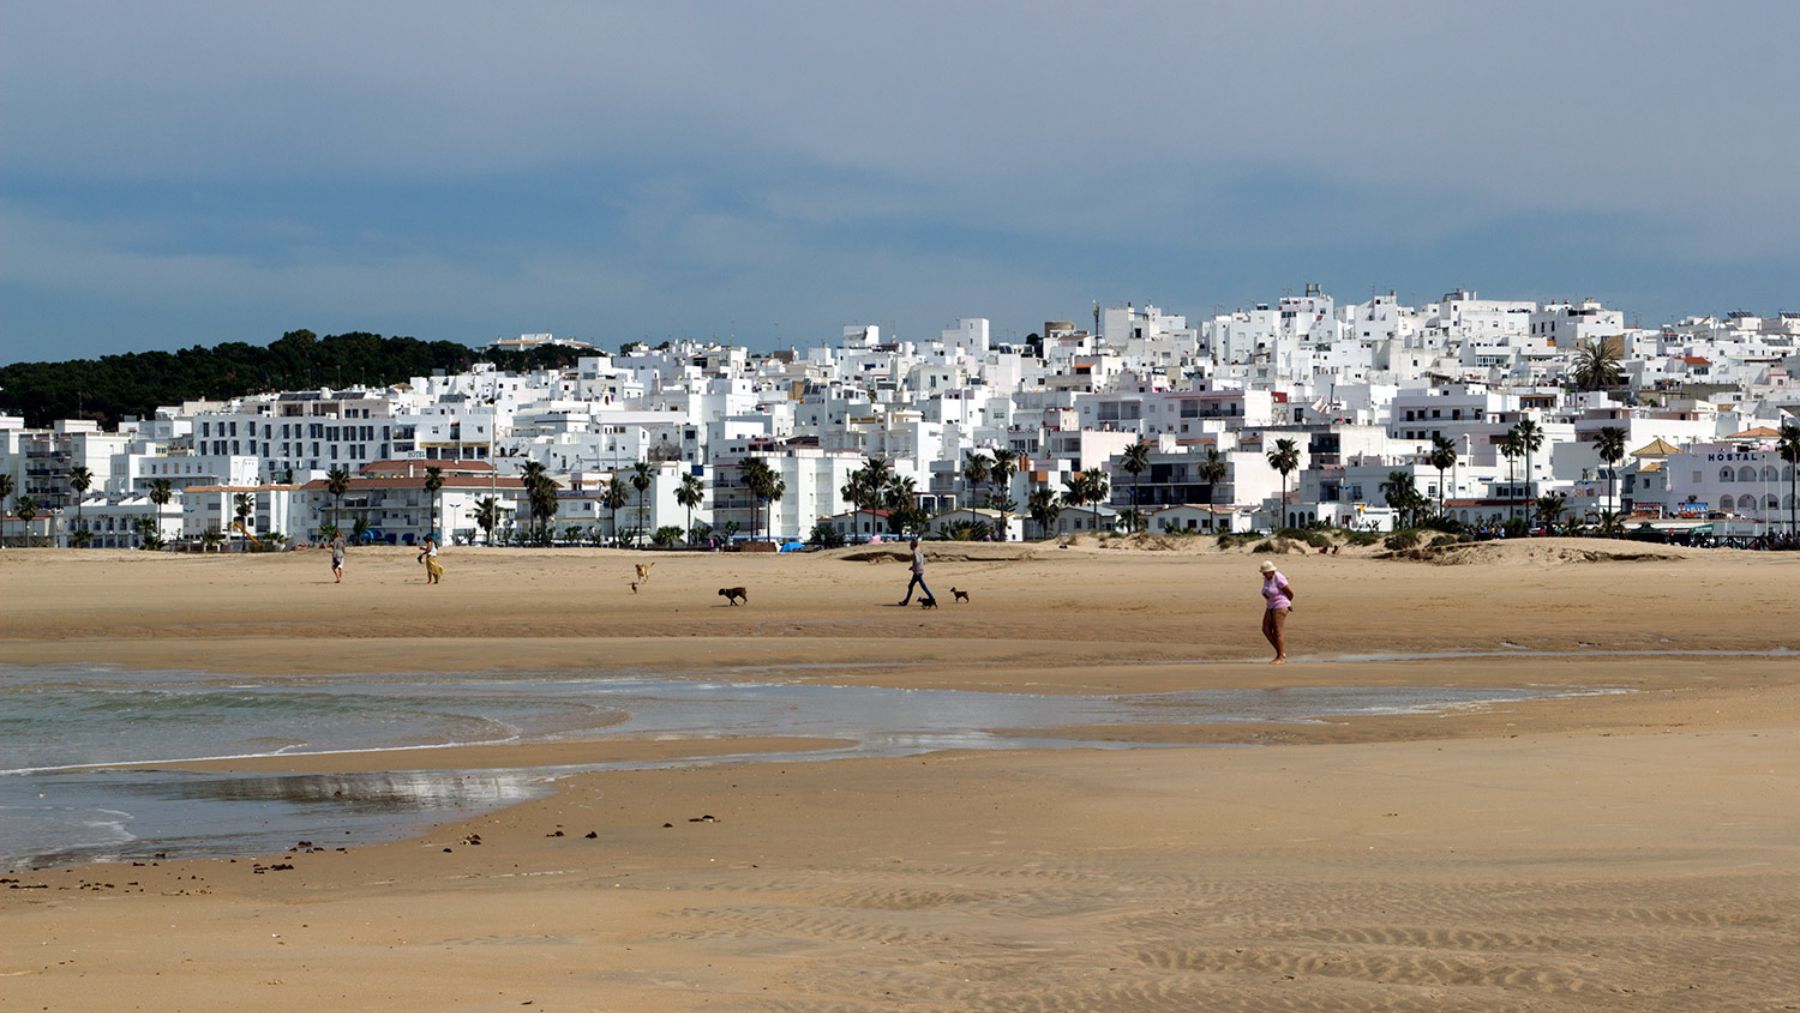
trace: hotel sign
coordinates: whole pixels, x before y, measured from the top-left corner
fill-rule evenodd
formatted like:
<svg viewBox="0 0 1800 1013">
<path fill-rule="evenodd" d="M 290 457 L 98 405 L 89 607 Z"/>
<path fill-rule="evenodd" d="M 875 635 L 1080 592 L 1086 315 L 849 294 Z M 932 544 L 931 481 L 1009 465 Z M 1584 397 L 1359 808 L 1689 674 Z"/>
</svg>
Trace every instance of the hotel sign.
<svg viewBox="0 0 1800 1013">
<path fill-rule="evenodd" d="M 1706 461 L 1711 462 L 1730 462 L 1734 461 L 1745 462 L 1765 460 L 1767 452 L 1715 452 L 1706 454 Z"/>
</svg>

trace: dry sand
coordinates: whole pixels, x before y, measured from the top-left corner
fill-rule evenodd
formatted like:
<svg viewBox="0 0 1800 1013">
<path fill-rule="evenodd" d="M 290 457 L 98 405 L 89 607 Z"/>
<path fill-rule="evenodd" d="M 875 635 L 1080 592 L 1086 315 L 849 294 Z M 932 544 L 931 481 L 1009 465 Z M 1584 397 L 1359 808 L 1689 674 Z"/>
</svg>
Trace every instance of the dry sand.
<svg viewBox="0 0 1800 1013">
<path fill-rule="evenodd" d="M 1294 555 L 1281 563 L 1299 591 L 1290 666 L 1262 666 L 1253 560 L 1181 542 L 1175 550 L 954 546 L 931 565 L 940 610 L 895 609 L 905 569 L 880 557 L 659 554 L 651 582 L 630 593 L 630 553 L 449 550 L 445 584 L 426 588 L 409 552 L 354 551 L 346 584 L 333 587 L 322 555 L 179 558 L 117 553 L 0 552 L 0 656 L 13 663 L 94 662 L 262 673 L 627 666 L 677 675 L 729 666 L 776 666 L 761 676 L 888 685 L 1069 692 L 1317 685 L 1614 686 L 1636 693 L 1530 702 L 1436 716 L 1375 717 L 1323 725 L 1064 729 L 1071 734 L 1162 743 L 1251 742 L 1261 747 L 1045 751 L 581 774 L 553 796 L 394 845 L 240 859 L 13 873 L 0 896 L 0 1008 L 37 1009 L 982 1009 L 1800 1009 L 1800 659 L 1751 653 L 1800 647 L 1800 556 L 1678 552 L 1632 561 L 1587 561 L 1592 544 L 1543 539 L 1430 562 Z M 552 762 L 551 749 L 646 757 L 666 743 L 438 750 L 431 763 L 475 767 Z M 363 753 L 316 760 L 338 771 L 401 758 Z M 748 586 L 749 605 L 730 608 L 714 590 Z M 857 667 L 779 673 L 796 661 Z M 1698 657 L 1606 652 L 1715 651 Z"/>
</svg>

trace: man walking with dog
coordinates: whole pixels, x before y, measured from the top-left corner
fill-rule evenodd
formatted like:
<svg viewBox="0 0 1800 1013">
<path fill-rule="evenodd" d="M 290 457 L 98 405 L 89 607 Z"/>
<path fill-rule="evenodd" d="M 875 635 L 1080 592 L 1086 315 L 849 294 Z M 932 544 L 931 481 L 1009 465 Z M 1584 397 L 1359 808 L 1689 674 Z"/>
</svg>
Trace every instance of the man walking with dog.
<svg viewBox="0 0 1800 1013">
<path fill-rule="evenodd" d="M 925 556 L 919 544 L 919 537 L 915 534 L 910 537 L 911 561 L 910 567 L 911 577 L 904 597 L 899 606 L 909 605 L 915 586 L 923 592 L 922 601 L 935 604 L 935 597 L 924 580 Z"/>
</svg>

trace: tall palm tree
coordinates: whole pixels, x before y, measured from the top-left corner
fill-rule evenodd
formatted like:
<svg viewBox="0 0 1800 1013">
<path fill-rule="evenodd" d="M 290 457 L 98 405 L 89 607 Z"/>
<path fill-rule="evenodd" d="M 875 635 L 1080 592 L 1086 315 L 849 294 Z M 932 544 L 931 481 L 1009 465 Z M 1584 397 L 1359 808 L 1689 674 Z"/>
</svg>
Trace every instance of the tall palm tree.
<svg viewBox="0 0 1800 1013">
<path fill-rule="evenodd" d="M 1138 518 L 1140 475 L 1150 467 L 1149 456 L 1151 445 L 1145 442 L 1138 442 L 1127 448 L 1121 456 L 1119 468 L 1133 477 L 1131 489 L 1131 505 L 1133 517 Z M 1141 522 L 1137 524 L 1138 531 L 1142 529 Z"/>
<path fill-rule="evenodd" d="M 172 483 L 166 478 L 157 478 L 152 480 L 148 496 L 157 509 L 152 522 L 155 526 L 156 533 L 160 542 L 162 511 L 170 503 L 173 497 Z"/>
<path fill-rule="evenodd" d="M 653 476 L 650 466 L 647 462 L 641 461 L 633 465 L 630 483 L 638 495 L 638 523 L 634 538 L 634 546 L 641 546 L 641 541 L 647 524 L 646 517 L 647 493 L 653 482 Z"/>
<path fill-rule="evenodd" d="M 1593 339 L 1578 346 L 1573 361 L 1573 374 L 1579 389 L 1589 391 L 1603 390 L 1618 385 L 1621 372 L 1619 355 L 1602 339 Z"/>
<path fill-rule="evenodd" d="M 247 537 L 249 536 L 248 521 L 255 509 L 255 503 L 254 496 L 248 492 L 238 492 L 233 496 L 234 508 L 234 513 L 239 530 Z"/>
<path fill-rule="evenodd" d="M 1196 467 L 1197 475 L 1208 484 L 1208 497 L 1209 505 L 1217 505 L 1218 487 L 1227 476 L 1229 470 L 1226 458 L 1215 448 L 1208 448 L 1204 458 Z"/>
<path fill-rule="evenodd" d="M 77 524 L 78 529 L 85 530 L 82 518 L 82 502 L 86 492 L 92 483 L 92 474 L 86 466 L 77 466 L 71 469 L 69 477 L 69 484 L 75 495 L 78 519 Z"/>
<path fill-rule="evenodd" d="M 619 509 L 629 503 L 629 490 L 627 481 L 622 473 L 615 473 L 606 484 L 601 499 L 601 504 L 610 511 L 613 532 L 614 546 L 622 544 L 617 518 Z"/>
<path fill-rule="evenodd" d="M 520 474 L 532 520 L 532 524 L 538 531 L 537 541 L 544 542 L 550 518 L 541 512 L 540 508 L 554 503 L 554 496 L 546 497 L 544 487 L 549 480 L 547 467 L 537 460 L 529 460 L 521 468 Z"/>
<path fill-rule="evenodd" d="M 973 509 L 979 502 L 979 488 L 987 482 L 991 473 L 991 462 L 987 455 L 978 450 L 972 450 L 965 458 L 962 472 L 966 485 L 971 491 L 967 499 L 968 505 Z"/>
<path fill-rule="evenodd" d="M 12 496 L 15 489 L 15 481 L 12 475 L 8 473 L 0 473 L 0 518 L 6 514 L 6 500 Z M 3 521 L 0 521 L 0 548 L 4 548 L 4 534 Z"/>
<path fill-rule="evenodd" d="M 1516 424 L 1515 429 L 1518 433 L 1525 461 L 1525 482 L 1529 487 L 1532 482 L 1532 454 L 1542 448 L 1544 437 L 1541 428 L 1528 417 Z"/>
<path fill-rule="evenodd" d="M 740 467 L 739 476 L 750 496 L 753 513 L 751 535 L 753 540 L 758 537 L 761 525 L 761 512 L 760 503 L 774 478 L 772 470 L 763 458 L 753 457 L 744 460 Z"/>
<path fill-rule="evenodd" d="M 1299 457 L 1297 445 L 1292 439 L 1278 439 L 1275 443 L 1275 447 L 1266 453 L 1269 463 L 1280 474 L 1282 482 L 1281 503 L 1281 523 L 1276 524 L 1276 528 L 1287 527 L 1287 477 L 1298 467 Z"/>
<path fill-rule="evenodd" d="M 1098 468 L 1094 468 L 1085 473 L 1084 480 L 1087 502 L 1094 506 L 1094 529 L 1098 528 L 1098 507 L 1103 504 L 1109 495 L 1109 480 L 1106 474 Z"/>
<path fill-rule="evenodd" d="M 1800 422 L 1789 421 L 1782 424 L 1777 444 L 1777 452 L 1780 458 L 1789 465 L 1787 471 L 1790 484 L 1789 509 L 1790 513 L 1790 534 L 1800 535 L 1800 520 L 1797 520 L 1796 508 L 1800 506 L 1800 498 L 1796 494 L 1796 483 L 1800 476 Z"/>
<path fill-rule="evenodd" d="M 24 536 L 26 547 L 30 547 L 32 543 L 31 523 L 36 515 L 36 503 L 33 497 L 26 495 L 17 497 L 15 501 L 15 513 L 24 524 L 25 532 Z"/>
<path fill-rule="evenodd" d="M 485 496 L 477 500 L 474 521 L 483 530 L 485 543 L 490 546 L 493 544 L 493 530 L 498 527 L 503 515 L 499 501 L 495 496 Z"/>
<path fill-rule="evenodd" d="M 1625 455 L 1625 443 L 1628 431 L 1622 427 L 1609 426 L 1601 428 L 1596 437 L 1596 452 L 1600 459 L 1608 465 L 1609 494 L 1607 511 L 1611 512 L 1615 511 L 1617 466 Z"/>
<path fill-rule="evenodd" d="M 999 536 L 1002 541 L 1006 540 L 1009 529 L 1009 514 L 1016 510 L 1017 503 L 1011 498 L 1012 478 L 1024 464 L 1025 458 L 1018 452 L 1005 447 L 992 450 L 993 461 L 990 471 L 990 480 L 998 487 L 990 493 L 990 506 L 1001 513 Z"/>
<path fill-rule="evenodd" d="M 1499 445 L 1499 452 L 1507 459 L 1509 491 L 1514 482 L 1514 463 L 1524 452 L 1522 439 L 1516 426 L 1509 429 Z M 1510 521 L 1514 516 L 1517 498 L 1515 494 L 1508 497 L 1508 517 Z"/>
<path fill-rule="evenodd" d="M 435 538 L 438 531 L 438 512 L 439 492 L 444 484 L 444 479 L 441 466 L 427 466 L 424 487 L 429 499 L 430 531 Z"/>
<path fill-rule="evenodd" d="M 1441 518 L 1444 514 L 1445 482 L 1445 474 L 1448 469 L 1455 466 L 1458 457 L 1455 445 L 1451 440 L 1438 434 L 1432 438 L 1433 447 L 1426 460 L 1439 472 L 1438 495 L 1438 514 Z"/>
<path fill-rule="evenodd" d="M 1062 507 L 1056 492 L 1047 486 L 1037 486 L 1028 496 L 1028 511 L 1034 522 L 1038 523 L 1040 528 L 1040 538 L 1048 538 L 1052 527 L 1061 513 Z"/>
<path fill-rule="evenodd" d="M 703 483 L 699 476 L 690 473 L 683 475 L 675 494 L 676 502 L 686 509 L 686 523 L 683 538 L 691 544 L 694 540 L 694 527 L 692 515 L 694 508 L 702 504 L 704 497 Z"/>
<path fill-rule="evenodd" d="M 326 490 L 333 497 L 334 503 L 332 522 L 333 527 L 341 531 L 341 501 L 349 486 L 350 476 L 348 470 L 340 466 L 328 470 L 326 480 Z"/>
<path fill-rule="evenodd" d="M 767 533 L 773 541 L 773 504 L 784 499 L 787 488 L 784 479 L 775 474 L 771 473 L 769 480 L 764 484 L 762 492 L 766 505 L 766 519 L 769 530 Z"/>
</svg>

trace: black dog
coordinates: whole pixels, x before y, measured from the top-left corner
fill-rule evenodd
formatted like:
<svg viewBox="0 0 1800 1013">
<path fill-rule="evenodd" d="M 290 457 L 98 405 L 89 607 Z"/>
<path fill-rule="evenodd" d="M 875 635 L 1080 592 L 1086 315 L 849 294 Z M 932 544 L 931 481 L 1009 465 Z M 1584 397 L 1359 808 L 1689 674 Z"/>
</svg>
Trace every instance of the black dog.
<svg viewBox="0 0 1800 1013">
<path fill-rule="evenodd" d="M 952 587 L 951 590 L 955 601 L 959 603 L 968 603 L 970 600 L 969 592 Z"/>
<path fill-rule="evenodd" d="M 926 609 L 934 609 L 938 607 L 937 601 L 931 597 L 926 597 L 920 599 L 920 607 Z"/>
<path fill-rule="evenodd" d="M 734 606 L 747 601 L 747 593 L 745 587 L 720 588 L 717 595 L 727 597 L 729 604 Z"/>
</svg>

